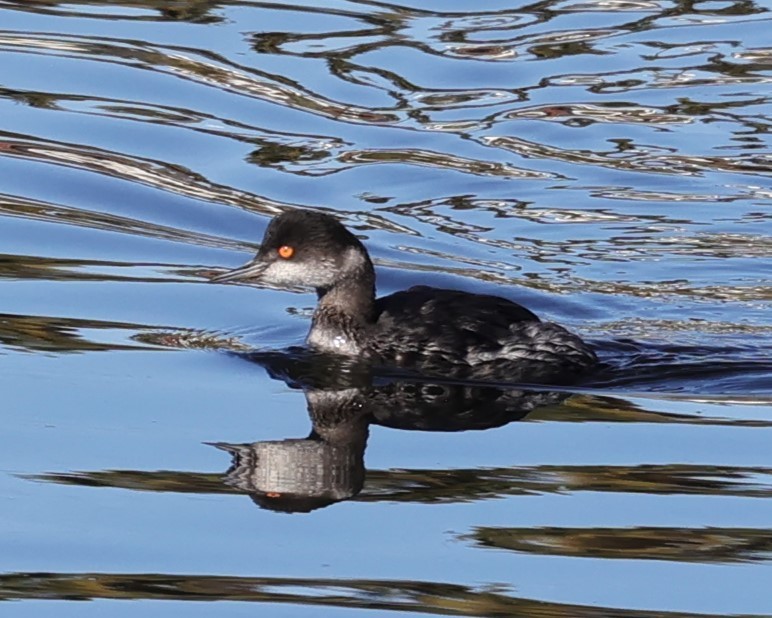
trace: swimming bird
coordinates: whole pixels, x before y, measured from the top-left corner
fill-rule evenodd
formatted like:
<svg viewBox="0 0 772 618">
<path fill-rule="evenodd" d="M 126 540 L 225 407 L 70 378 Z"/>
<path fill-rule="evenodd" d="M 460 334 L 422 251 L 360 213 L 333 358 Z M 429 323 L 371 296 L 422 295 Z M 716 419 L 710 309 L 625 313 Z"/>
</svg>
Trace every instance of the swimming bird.
<svg viewBox="0 0 772 618">
<path fill-rule="evenodd" d="M 422 374 L 464 379 L 561 384 L 570 383 L 595 365 L 597 358 L 591 346 L 558 324 L 542 321 L 528 309 L 503 297 L 423 286 L 418 286 L 376 299 L 375 273 L 370 256 L 361 241 L 333 216 L 313 211 L 292 210 L 275 217 L 269 224 L 256 257 L 244 266 L 217 275 L 210 280 L 217 283 L 240 282 L 315 288 L 318 299 L 306 343 L 314 350 L 367 360 L 385 366 L 415 370 Z"/>
</svg>

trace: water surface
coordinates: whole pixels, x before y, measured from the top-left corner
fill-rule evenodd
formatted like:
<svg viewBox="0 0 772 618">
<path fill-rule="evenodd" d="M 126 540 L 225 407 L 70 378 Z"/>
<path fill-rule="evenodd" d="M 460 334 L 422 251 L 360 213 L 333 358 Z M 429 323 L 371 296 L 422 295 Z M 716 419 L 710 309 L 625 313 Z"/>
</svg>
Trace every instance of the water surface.
<svg viewBox="0 0 772 618">
<path fill-rule="evenodd" d="M 769 2 L 610 0 L 535 2 L 340 2 L 1 0 L 0 5 L 0 337 L 5 430 L 0 449 L 0 597 L 9 616 L 142 615 L 159 607 L 168 615 L 246 616 L 262 610 L 281 616 L 415 613 L 472 616 L 715 616 L 772 614 L 772 460 L 772 402 L 770 73 Z M 606 368 L 575 389 L 480 390 L 456 384 L 429 385 L 393 376 L 373 381 L 339 366 L 282 364 L 227 350 L 280 350 L 302 342 L 315 299 L 310 293 L 207 284 L 209 274 L 246 261 L 273 215 L 296 207 L 333 212 L 360 235 L 376 260 L 381 294 L 419 283 L 504 295 L 594 341 Z"/>
</svg>

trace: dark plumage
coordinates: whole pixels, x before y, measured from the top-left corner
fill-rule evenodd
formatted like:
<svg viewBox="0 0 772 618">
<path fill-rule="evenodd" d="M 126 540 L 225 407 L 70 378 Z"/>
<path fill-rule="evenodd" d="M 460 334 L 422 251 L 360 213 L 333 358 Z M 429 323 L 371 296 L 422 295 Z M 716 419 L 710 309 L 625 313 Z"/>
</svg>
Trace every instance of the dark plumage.
<svg viewBox="0 0 772 618">
<path fill-rule="evenodd" d="M 314 287 L 319 299 L 307 340 L 309 346 L 322 351 L 359 357 L 386 365 L 414 369 L 423 373 L 456 378 L 516 382 L 567 383 L 596 364 L 596 357 L 592 349 L 578 337 L 557 324 L 542 321 L 528 309 L 501 297 L 419 286 L 375 300 L 375 273 L 367 251 L 360 241 L 332 216 L 309 211 L 290 211 L 271 220 L 257 256 L 245 266 L 214 277 L 215 282 L 250 281 L 279 285 Z"/>
</svg>

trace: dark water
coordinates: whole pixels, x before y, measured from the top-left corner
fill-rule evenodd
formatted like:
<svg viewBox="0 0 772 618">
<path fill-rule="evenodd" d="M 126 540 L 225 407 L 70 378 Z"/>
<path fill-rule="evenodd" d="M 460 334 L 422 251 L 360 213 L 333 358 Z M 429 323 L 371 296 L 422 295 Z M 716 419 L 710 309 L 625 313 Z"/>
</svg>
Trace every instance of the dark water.
<svg viewBox="0 0 772 618">
<path fill-rule="evenodd" d="M 0 596 L 3 616 L 252 616 L 261 610 L 277 616 L 413 613 L 474 616 L 715 616 L 772 614 L 772 305 L 771 4 L 763 2 L 603 0 L 524 3 L 214 2 L 203 0 L 0 0 L 0 355 L 4 429 L 0 444 Z M 298 355 L 248 354 L 302 343 L 314 297 L 304 293 L 207 284 L 208 274 L 247 259 L 272 215 L 294 207 L 333 211 L 362 237 L 375 258 L 382 294 L 421 282 L 507 296 L 595 342 L 605 368 L 573 390 L 423 382 L 410 375 L 378 375 Z"/>
</svg>

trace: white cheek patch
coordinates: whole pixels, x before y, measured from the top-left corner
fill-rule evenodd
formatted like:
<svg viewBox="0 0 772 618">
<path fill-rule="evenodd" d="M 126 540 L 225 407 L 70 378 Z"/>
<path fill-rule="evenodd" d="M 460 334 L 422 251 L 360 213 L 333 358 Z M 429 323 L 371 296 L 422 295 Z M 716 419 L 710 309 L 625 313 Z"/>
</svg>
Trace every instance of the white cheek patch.
<svg viewBox="0 0 772 618">
<path fill-rule="evenodd" d="M 297 264 L 284 260 L 279 261 L 277 260 L 269 265 L 264 272 L 261 279 L 267 283 L 278 285 L 282 285 L 295 286 L 304 284 L 303 277 L 303 271 Z"/>
<path fill-rule="evenodd" d="M 331 286 L 339 270 L 333 260 L 321 259 L 313 261 L 300 262 L 292 260 L 277 260 L 271 263 L 260 278 L 267 283 L 281 286 L 313 287 L 315 288 Z"/>
</svg>

